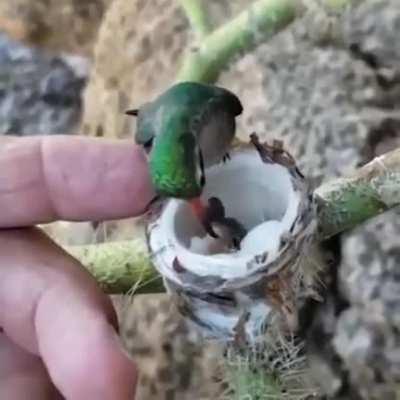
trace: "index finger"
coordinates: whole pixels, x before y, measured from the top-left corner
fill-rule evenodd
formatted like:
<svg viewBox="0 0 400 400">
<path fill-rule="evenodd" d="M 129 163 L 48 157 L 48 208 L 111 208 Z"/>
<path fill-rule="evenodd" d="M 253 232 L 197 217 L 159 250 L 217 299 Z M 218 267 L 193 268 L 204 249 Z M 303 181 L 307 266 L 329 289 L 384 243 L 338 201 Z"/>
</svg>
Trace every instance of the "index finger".
<svg viewBox="0 0 400 400">
<path fill-rule="evenodd" d="M 76 221 L 83 220 L 100 220 L 122 218 L 141 214 L 154 195 L 150 180 L 146 158 L 141 148 L 129 141 L 121 140 L 115 141 L 75 136 L 44 136 L 19 138 L 4 137 L 0 138 L 0 227 L 15 227 L 50 222 L 57 219 Z"/>
</svg>

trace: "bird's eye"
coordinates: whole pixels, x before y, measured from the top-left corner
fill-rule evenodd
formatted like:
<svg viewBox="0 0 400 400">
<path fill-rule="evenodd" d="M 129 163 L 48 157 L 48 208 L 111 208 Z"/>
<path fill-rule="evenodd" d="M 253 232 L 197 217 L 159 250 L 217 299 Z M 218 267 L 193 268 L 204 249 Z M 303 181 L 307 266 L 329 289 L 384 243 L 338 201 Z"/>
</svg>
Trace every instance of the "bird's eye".
<svg viewBox="0 0 400 400">
<path fill-rule="evenodd" d="M 203 187 L 204 187 L 206 182 L 205 179 L 205 177 L 202 173 L 200 176 L 200 186 Z"/>
<path fill-rule="evenodd" d="M 143 144 L 144 150 L 145 148 L 146 152 L 149 152 L 151 150 L 153 143 L 153 139 L 155 138 L 152 138 L 150 139 Z"/>
<path fill-rule="evenodd" d="M 203 155 L 201 150 L 199 148 L 198 150 L 198 160 L 197 177 L 201 187 L 204 187 L 206 183 L 205 172 Z"/>
</svg>

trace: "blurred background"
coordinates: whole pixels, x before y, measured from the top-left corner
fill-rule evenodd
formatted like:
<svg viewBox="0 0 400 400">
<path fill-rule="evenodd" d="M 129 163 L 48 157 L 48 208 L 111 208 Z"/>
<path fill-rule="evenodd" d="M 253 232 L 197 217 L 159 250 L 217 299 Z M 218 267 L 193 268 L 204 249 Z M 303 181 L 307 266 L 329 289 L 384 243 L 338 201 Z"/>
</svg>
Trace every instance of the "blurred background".
<svg viewBox="0 0 400 400">
<path fill-rule="evenodd" d="M 221 72 L 218 83 L 236 93 L 242 100 L 244 111 L 238 126 L 238 135 L 245 140 L 253 130 L 266 139 L 280 138 L 298 161 L 302 170 L 315 184 L 348 173 L 378 155 L 398 146 L 400 142 L 400 3 L 396 0 L 340 2 L 355 5 L 339 12 L 322 5 L 336 1 L 303 0 L 309 11 L 270 41 L 237 58 Z M 123 113 L 153 98 L 173 82 L 186 53 L 199 44 L 178 1 L 169 0 L 0 0 L 0 134 L 9 135 L 66 134 L 113 138 L 131 138 L 134 132 L 134 122 Z M 324 304 L 311 304 L 305 311 L 302 334 L 307 344 L 310 372 L 321 388 L 321 396 L 308 393 L 295 399 L 317 398 L 348 399 L 398 399 L 400 375 L 400 275 L 397 270 L 400 258 L 398 210 L 393 210 L 323 245 L 324 262 L 330 266 L 325 281 L 326 290 Z M 117 297 L 126 346 L 139 361 L 145 377 L 141 382 L 140 399 L 216 399 L 215 388 L 218 364 L 209 359 L 219 354 L 192 343 L 164 296 L 141 296 L 132 303 Z M 64 244 L 79 244 L 131 238 L 143 234 L 140 220 L 71 224 L 63 222 L 44 227 L 55 239 Z M 222 25 L 251 4 L 251 0 L 204 0 L 212 27 Z M 189 370 L 195 371 L 188 376 L 182 372 Z"/>
</svg>

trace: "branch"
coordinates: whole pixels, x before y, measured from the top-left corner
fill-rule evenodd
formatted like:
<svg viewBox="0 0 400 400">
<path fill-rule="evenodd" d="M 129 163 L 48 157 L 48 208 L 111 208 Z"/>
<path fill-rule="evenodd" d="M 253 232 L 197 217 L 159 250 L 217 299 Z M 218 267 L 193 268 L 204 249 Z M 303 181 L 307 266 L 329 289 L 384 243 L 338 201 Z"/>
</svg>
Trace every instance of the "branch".
<svg viewBox="0 0 400 400">
<path fill-rule="evenodd" d="M 328 238 L 358 225 L 366 220 L 400 204 L 400 148 L 375 159 L 358 170 L 351 177 L 338 179 L 320 186 L 315 192 L 315 198 L 318 206 L 319 236 L 321 240 Z"/>
<path fill-rule="evenodd" d="M 202 0 L 180 0 L 180 4 L 190 22 L 190 23 L 198 38 L 201 39 L 211 31 L 211 27 L 209 22 L 207 13 Z"/>
<path fill-rule="evenodd" d="M 235 57 L 251 51 L 260 43 L 264 43 L 277 33 L 288 26 L 292 21 L 306 9 L 299 0 L 258 0 L 251 4 L 249 8 L 232 20 L 205 37 L 198 48 L 189 52 L 184 60 L 180 71 L 177 77 L 177 81 L 195 81 L 209 83 L 215 82 L 221 72 Z M 322 0 L 326 6 L 334 10 L 340 9 L 356 0 Z M 195 6 L 189 6 L 193 1 L 181 0 L 182 5 L 187 3 L 186 8 L 194 8 Z M 193 9 L 191 14 L 197 15 Z M 192 22 L 193 26 L 197 25 Z"/>
<path fill-rule="evenodd" d="M 125 293 L 132 289 L 136 293 L 156 293 L 164 291 L 161 278 L 153 267 L 151 263 L 146 244 L 144 239 L 139 238 L 132 241 L 127 241 L 104 243 L 95 245 L 77 246 L 71 246 L 64 249 L 81 262 L 97 280 L 104 291 L 110 294 Z"/>
<path fill-rule="evenodd" d="M 259 0 L 250 5 L 248 9 L 232 20 L 216 30 L 205 38 L 198 49 L 188 54 L 178 75 L 178 81 L 189 81 L 214 82 L 217 78 L 223 68 L 226 67 L 233 58 L 243 52 L 249 52 L 258 44 L 265 41 L 293 21 L 296 16 L 299 2 L 296 0 Z"/>
</svg>

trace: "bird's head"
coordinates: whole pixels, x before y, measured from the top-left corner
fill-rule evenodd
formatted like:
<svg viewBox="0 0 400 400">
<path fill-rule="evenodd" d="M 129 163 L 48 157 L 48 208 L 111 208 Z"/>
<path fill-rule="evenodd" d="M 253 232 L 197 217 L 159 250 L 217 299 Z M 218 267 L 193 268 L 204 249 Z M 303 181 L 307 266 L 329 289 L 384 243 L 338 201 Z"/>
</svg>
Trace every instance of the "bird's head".
<svg viewBox="0 0 400 400">
<path fill-rule="evenodd" d="M 135 134 L 135 142 L 139 145 L 143 147 L 147 154 L 150 152 L 152 147 L 154 138 L 156 134 L 156 130 L 154 125 L 154 121 L 157 116 L 157 109 L 152 102 L 143 104 L 139 109 L 131 109 L 125 112 L 126 115 L 132 116 L 136 117 L 136 124 L 137 126 Z"/>
</svg>

